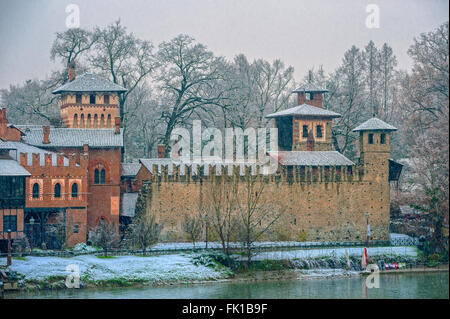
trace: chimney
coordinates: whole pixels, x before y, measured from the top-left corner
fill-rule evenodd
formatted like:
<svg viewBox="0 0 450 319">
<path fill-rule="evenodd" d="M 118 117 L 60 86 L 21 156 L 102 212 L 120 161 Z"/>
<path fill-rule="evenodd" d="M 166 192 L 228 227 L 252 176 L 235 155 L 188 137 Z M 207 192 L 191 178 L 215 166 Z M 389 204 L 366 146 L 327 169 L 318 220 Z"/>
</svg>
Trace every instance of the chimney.
<svg viewBox="0 0 450 319">
<path fill-rule="evenodd" d="M 68 64 L 68 78 L 69 82 L 73 81 L 75 78 L 75 63 L 76 62 L 72 61 Z"/>
<path fill-rule="evenodd" d="M 6 135 L 7 126 L 8 122 L 6 116 L 6 109 L 2 108 L 0 108 L 0 138 L 1 138 L 5 139 Z"/>
<path fill-rule="evenodd" d="M 158 154 L 158 158 L 165 158 L 165 152 L 166 148 L 164 144 L 158 144 L 157 149 Z"/>
<path fill-rule="evenodd" d="M 50 126 L 43 126 L 43 142 L 41 143 L 45 144 L 49 144 L 50 142 L 49 138 L 50 134 Z"/>
<path fill-rule="evenodd" d="M 115 117 L 115 134 L 119 134 L 120 132 L 120 117 Z"/>
</svg>

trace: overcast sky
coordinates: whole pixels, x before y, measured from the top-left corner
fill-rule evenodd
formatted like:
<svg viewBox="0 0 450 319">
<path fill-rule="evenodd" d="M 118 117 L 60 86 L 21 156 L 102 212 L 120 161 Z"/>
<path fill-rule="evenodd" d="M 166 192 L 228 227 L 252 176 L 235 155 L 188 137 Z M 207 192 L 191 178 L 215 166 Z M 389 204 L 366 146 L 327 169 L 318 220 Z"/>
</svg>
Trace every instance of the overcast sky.
<svg viewBox="0 0 450 319">
<path fill-rule="evenodd" d="M 392 46 L 402 69 L 409 69 L 412 63 L 406 53 L 415 36 L 432 30 L 448 20 L 449 0 L 369 0 L 309 0 L 133 0 L 0 0 L 0 89 L 33 78 L 44 78 L 59 66 L 50 62 L 49 54 L 55 32 L 67 30 L 65 7 L 72 2 L 80 7 L 80 27 L 90 29 L 96 25 L 104 26 L 119 18 L 126 27 L 140 37 L 151 41 L 156 45 L 181 33 L 187 34 L 209 47 L 214 53 L 230 58 L 242 52 L 251 59 L 260 58 L 271 60 L 278 58 L 294 67 L 297 81 L 301 80 L 308 68 L 323 65 L 326 71 L 331 71 L 339 65 L 345 51 L 354 44 L 361 48 L 372 39 L 378 47 L 385 42 Z M 371 3 L 377 4 L 380 9 L 380 28 L 369 29 L 364 25 L 367 15 L 366 6 Z"/>
</svg>

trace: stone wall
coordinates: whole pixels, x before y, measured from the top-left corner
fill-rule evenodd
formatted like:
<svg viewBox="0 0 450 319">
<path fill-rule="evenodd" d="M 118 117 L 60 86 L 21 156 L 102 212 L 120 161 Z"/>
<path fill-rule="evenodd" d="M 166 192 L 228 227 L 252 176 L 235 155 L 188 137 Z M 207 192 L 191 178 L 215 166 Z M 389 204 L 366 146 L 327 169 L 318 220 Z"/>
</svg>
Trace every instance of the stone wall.
<svg viewBox="0 0 450 319">
<path fill-rule="evenodd" d="M 370 214 L 369 221 L 371 226 L 372 240 L 389 240 L 389 184 L 367 179 L 361 166 L 356 166 L 341 167 L 340 174 L 335 166 L 328 169 L 321 167 L 298 166 L 292 169 L 282 168 L 280 174 L 256 177 L 259 183 L 264 183 L 263 202 L 281 205 L 286 209 L 279 222 L 266 237 L 265 240 L 312 240 L 337 241 L 364 240 L 366 236 L 366 212 Z M 197 213 L 200 205 L 207 206 L 207 202 L 213 183 L 220 179 L 224 179 L 224 185 L 236 183 L 241 190 L 246 190 L 246 181 L 250 174 L 242 175 L 235 171 L 231 174 L 214 174 L 214 168 L 209 166 L 207 175 L 194 174 L 179 175 L 180 168 L 175 166 L 173 175 L 167 175 L 167 167 L 162 167 L 160 175 L 154 176 L 143 166 L 137 178 L 145 176 L 146 182 L 142 181 L 151 192 L 150 200 L 152 209 L 164 225 L 163 240 L 181 240 L 186 239 L 182 229 L 185 216 Z M 157 171 L 156 165 L 152 170 Z"/>
</svg>

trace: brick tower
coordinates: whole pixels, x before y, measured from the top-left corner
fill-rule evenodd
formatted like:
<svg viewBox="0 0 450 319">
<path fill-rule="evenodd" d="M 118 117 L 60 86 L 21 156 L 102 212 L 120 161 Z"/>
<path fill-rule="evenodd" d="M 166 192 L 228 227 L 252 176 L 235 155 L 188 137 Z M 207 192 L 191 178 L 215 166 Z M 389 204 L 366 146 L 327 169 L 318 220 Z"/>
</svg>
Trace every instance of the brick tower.
<svg viewBox="0 0 450 319">
<path fill-rule="evenodd" d="M 68 67 L 69 81 L 52 93 L 61 95 L 61 118 L 65 127 L 72 128 L 113 128 L 115 124 L 115 119 L 119 114 L 119 95 L 127 90 L 126 89 L 96 74 L 86 73 L 78 77 L 75 74 L 75 66 L 72 62 Z"/>
<path fill-rule="evenodd" d="M 275 126 L 278 130 L 279 149 L 285 151 L 330 151 L 333 149 L 332 144 L 332 119 L 340 116 L 340 114 L 327 110 L 323 108 L 323 95 L 328 90 L 319 88 L 312 84 L 304 84 L 292 92 L 297 94 L 298 106 L 268 115 L 267 118 L 275 118 Z"/>
</svg>

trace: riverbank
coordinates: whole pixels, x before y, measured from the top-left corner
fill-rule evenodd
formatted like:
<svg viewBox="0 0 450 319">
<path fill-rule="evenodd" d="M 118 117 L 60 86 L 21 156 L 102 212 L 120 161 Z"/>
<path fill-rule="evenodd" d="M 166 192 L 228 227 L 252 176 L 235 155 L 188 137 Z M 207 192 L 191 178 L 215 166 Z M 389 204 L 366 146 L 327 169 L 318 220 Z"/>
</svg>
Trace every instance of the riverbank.
<svg viewBox="0 0 450 319">
<path fill-rule="evenodd" d="M 354 270 L 343 270 L 346 266 L 345 249 L 314 249 L 264 253 L 265 260 L 260 254 L 255 256 L 255 268 L 249 271 L 240 269 L 210 254 L 187 253 L 153 256 L 111 256 L 107 257 L 91 255 L 78 256 L 69 258 L 55 257 L 22 257 L 13 259 L 13 265 L 9 268 L 20 290 L 66 289 L 66 281 L 69 276 L 75 277 L 79 274 L 80 288 L 164 286 L 171 285 L 201 283 L 219 281 L 240 281 L 289 280 L 319 278 L 329 278 L 351 276 L 358 276 L 362 249 L 355 249 L 347 250 Z M 414 261 L 417 256 L 416 247 L 395 248 L 395 255 L 391 247 L 369 249 L 370 258 L 390 259 L 394 261 Z M 241 263 L 239 255 L 234 257 L 234 262 Z M 387 273 L 412 270 L 403 270 L 385 271 Z M 0 264 L 7 260 L 0 259 Z"/>
</svg>

